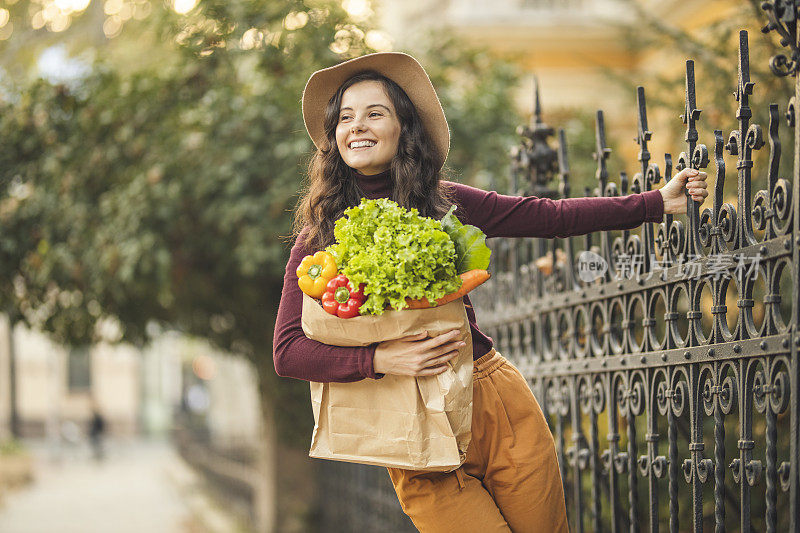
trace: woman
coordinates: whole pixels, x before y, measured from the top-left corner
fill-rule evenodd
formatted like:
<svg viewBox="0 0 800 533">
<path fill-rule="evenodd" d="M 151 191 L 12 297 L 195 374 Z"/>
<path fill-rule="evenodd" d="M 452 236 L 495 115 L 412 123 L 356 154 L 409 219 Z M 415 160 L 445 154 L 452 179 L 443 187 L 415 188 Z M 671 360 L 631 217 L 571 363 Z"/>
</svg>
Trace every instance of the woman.
<svg viewBox="0 0 800 533">
<path fill-rule="evenodd" d="M 456 329 L 431 338 L 415 336 L 355 348 L 323 345 L 304 336 L 301 326 L 301 296 L 295 271 L 302 257 L 333 243 L 333 222 L 362 198 L 390 197 L 406 208 L 416 207 L 423 216 L 441 218 L 454 203 L 459 220 L 480 227 L 488 237 L 561 237 L 611 229 L 630 229 L 646 221 L 660 222 L 664 213 L 680 213 L 686 210 L 684 186 L 699 203 L 707 196 L 705 174 L 684 169 L 660 190 L 612 198 L 582 198 L 558 200 L 506 196 L 439 179 L 449 148 L 449 131 L 439 100 L 427 74 L 415 59 L 402 53 L 368 54 L 312 74 L 303 93 L 303 113 L 306 127 L 317 148 L 309 169 L 309 185 L 299 204 L 295 222 L 296 240 L 287 265 L 274 339 L 274 363 L 279 375 L 320 382 L 344 382 L 380 378 L 385 374 L 429 376 L 443 372 L 463 344 Z M 469 297 L 465 297 L 474 357 L 474 382 L 472 439 L 464 466 L 451 473 L 428 473 L 388 469 L 402 507 L 422 532 L 567 531 L 566 511 L 554 442 L 540 407 L 518 370 L 492 348 L 492 340 L 479 331 Z"/>
</svg>

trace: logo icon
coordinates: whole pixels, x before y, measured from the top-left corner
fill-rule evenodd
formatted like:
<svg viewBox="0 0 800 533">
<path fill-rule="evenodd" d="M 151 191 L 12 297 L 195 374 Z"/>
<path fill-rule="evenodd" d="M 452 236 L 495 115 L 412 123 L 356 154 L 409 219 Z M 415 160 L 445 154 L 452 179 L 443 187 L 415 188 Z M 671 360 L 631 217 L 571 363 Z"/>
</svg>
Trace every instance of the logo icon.
<svg viewBox="0 0 800 533">
<path fill-rule="evenodd" d="M 604 276 L 608 269 L 608 264 L 603 257 L 591 251 L 582 251 L 577 258 L 577 269 L 578 277 L 583 281 L 588 282 L 592 282 Z"/>
</svg>

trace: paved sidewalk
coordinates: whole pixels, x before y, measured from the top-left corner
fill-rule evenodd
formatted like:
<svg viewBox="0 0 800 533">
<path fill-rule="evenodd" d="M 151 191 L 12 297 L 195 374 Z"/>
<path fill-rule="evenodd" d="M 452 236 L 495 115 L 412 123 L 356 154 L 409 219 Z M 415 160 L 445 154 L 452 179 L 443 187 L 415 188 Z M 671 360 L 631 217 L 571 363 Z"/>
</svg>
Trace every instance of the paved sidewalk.
<svg viewBox="0 0 800 533">
<path fill-rule="evenodd" d="M 75 447 L 55 453 L 43 445 L 32 445 L 32 451 L 36 459 L 35 480 L 32 485 L 8 495 L 0 511 L 0 533 L 204 533 L 208 530 L 195 517 L 190 495 L 186 494 L 194 479 L 188 468 L 166 442 L 133 441 L 121 443 L 108 443 L 107 458 L 101 462 L 94 461 L 85 447 Z"/>
</svg>

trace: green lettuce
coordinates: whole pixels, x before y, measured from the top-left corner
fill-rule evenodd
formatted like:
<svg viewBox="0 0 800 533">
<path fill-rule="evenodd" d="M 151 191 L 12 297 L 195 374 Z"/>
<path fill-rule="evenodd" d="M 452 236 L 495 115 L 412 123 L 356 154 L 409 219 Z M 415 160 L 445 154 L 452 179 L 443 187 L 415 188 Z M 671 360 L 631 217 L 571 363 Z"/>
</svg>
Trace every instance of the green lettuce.
<svg viewBox="0 0 800 533">
<path fill-rule="evenodd" d="M 366 301 L 361 307 L 361 314 L 381 315 L 387 306 L 397 310 L 404 308 L 406 298 L 435 300 L 460 288 L 461 282 L 456 264 L 458 258 L 456 245 L 440 221 L 420 216 L 416 209 L 406 210 L 391 200 L 383 198 L 373 200 L 363 199 L 359 205 L 346 210 L 343 216 L 335 222 L 334 236 L 336 242 L 326 249 L 336 257 L 340 272 L 346 275 L 354 285 L 365 284 Z M 470 255 L 480 255 L 474 251 L 470 251 Z"/>
<path fill-rule="evenodd" d="M 476 226 L 462 224 L 454 214 L 456 208 L 454 204 L 441 221 L 443 229 L 451 238 L 455 245 L 456 251 L 456 270 L 458 274 L 477 269 L 487 270 L 490 262 L 491 251 L 485 243 L 486 235 Z"/>
</svg>

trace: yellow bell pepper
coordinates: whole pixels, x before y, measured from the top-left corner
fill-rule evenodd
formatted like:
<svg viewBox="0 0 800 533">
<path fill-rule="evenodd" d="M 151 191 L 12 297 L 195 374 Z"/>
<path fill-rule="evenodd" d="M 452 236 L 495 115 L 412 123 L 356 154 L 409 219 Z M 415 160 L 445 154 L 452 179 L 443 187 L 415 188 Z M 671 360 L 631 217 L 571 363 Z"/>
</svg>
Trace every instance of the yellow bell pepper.
<svg viewBox="0 0 800 533">
<path fill-rule="evenodd" d="M 298 284 L 302 292 L 314 298 L 320 299 L 325 292 L 328 281 L 337 275 L 338 269 L 335 260 L 331 254 L 323 251 L 319 251 L 314 254 L 306 256 L 302 260 L 296 271 L 298 278 Z"/>
</svg>

